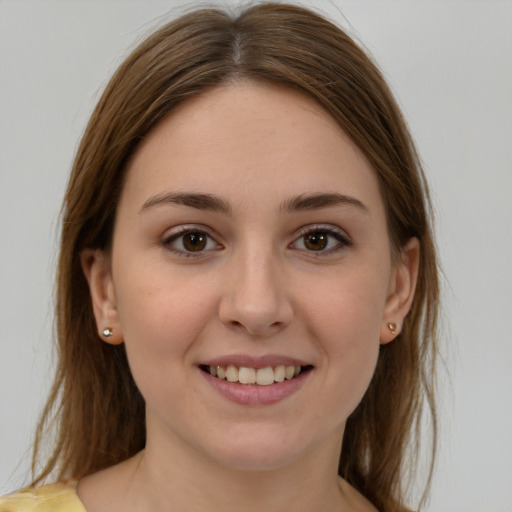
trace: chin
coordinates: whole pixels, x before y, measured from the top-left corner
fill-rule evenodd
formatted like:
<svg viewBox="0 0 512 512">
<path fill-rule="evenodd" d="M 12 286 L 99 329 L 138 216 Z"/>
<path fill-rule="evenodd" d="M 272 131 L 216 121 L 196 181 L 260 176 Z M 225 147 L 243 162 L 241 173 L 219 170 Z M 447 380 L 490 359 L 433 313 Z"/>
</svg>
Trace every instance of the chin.
<svg viewBox="0 0 512 512">
<path fill-rule="evenodd" d="M 273 471 L 293 464 L 301 460 L 314 450 L 316 445 L 322 443 L 316 443 L 314 438 L 298 431 L 292 433 L 290 427 L 272 428 L 241 426 L 239 433 L 232 432 L 207 450 L 209 457 L 224 467 L 234 470 L 243 471 Z"/>
</svg>

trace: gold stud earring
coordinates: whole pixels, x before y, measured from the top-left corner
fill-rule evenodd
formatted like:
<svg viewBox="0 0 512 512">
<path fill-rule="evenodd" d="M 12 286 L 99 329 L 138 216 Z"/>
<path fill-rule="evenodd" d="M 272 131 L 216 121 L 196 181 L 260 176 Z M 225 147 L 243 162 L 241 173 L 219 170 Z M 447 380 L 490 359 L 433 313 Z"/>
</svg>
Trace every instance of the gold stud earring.
<svg viewBox="0 0 512 512">
<path fill-rule="evenodd" d="M 397 324 L 393 322 L 391 322 L 387 324 L 388 329 L 391 331 L 392 335 L 395 335 L 397 330 Z"/>
<path fill-rule="evenodd" d="M 113 332 L 112 328 L 108 327 L 104 329 L 103 330 L 101 333 L 102 336 L 106 338 L 108 338 L 112 337 L 114 333 Z"/>
</svg>

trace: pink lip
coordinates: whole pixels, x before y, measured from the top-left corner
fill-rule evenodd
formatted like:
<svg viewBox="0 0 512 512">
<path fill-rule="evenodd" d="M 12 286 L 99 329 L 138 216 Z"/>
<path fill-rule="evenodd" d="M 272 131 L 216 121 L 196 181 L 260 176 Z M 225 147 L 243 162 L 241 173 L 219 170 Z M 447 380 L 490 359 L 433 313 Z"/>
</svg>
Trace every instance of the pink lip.
<svg viewBox="0 0 512 512">
<path fill-rule="evenodd" d="M 236 354 L 229 356 L 224 356 L 203 362 L 201 362 L 201 365 L 208 366 L 221 366 L 225 367 L 229 365 L 233 365 L 239 367 L 245 367 L 258 369 L 268 367 L 275 367 L 280 365 L 289 366 L 307 366 L 311 364 L 297 359 L 279 355 L 267 355 L 255 357 L 241 354 Z"/>
<path fill-rule="evenodd" d="M 266 386 L 250 385 L 229 382 L 215 377 L 200 369 L 199 371 L 205 379 L 216 391 L 229 400 L 238 404 L 251 406 L 264 405 L 270 405 L 285 399 L 300 389 L 303 384 L 308 378 L 312 371 L 307 371 L 292 379 Z M 272 364 L 267 364 L 259 367 L 272 366 Z M 249 367 L 255 367 L 251 365 L 246 365 Z"/>
</svg>

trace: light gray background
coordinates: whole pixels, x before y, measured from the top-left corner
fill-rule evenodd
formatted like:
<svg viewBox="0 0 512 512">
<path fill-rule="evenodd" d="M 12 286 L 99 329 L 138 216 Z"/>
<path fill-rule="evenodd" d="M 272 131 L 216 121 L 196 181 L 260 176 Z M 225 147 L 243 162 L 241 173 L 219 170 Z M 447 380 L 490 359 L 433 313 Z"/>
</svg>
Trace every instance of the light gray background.
<svg viewBox="0 0 512 512">
<path fill-rule="evenodd" d="M 512 512 L 512 201 L 512 2 L 508 0 L 343 0 L 309 2 L 330 15 L 360 39 L 379 62 L 400 101 L 421 152 L 432 188 L 437 214 L 438 241 L 446 277 L 444 285 L 445 325 L 443 348 L 450 378 L 442 378 L 440 408 L 442 424 L 440 457 L 429 512 Z M 20 486 L 27 480 L 28 450 L 35 423 L 48 389 L 51 371 L 52 289 L 59 207 L 73 155 L 90 111 L 109 76 L 134 42 L 178 10 L 185 2 L 155 1 L 0 0 L 0 481 L 0 494 Z"/>
</svg>

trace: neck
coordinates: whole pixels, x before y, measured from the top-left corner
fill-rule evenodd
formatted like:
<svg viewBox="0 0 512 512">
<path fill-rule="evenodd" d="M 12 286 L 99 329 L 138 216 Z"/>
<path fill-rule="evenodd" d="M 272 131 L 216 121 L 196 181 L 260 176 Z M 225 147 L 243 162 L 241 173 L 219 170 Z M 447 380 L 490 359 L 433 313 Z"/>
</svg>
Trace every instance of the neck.
<svg viewBox="0 0 512 512">
<path fill-rule="evenodd" d="M 131 495 L 130 502 L 139 502 L 138 510 L 151 510 L 155 512 L 168 512 L 176 510 L 186 510 L 192 512 L 207 510 L 229 512 L 243 510 L 247 512 L 266 510 L 267 512 L 289 510 L 308 512 L 349 510 L 349 506 L 343 507 L 343 496 L 338 485 L 337 470 L 341 438 L 338 434 L 318 448 L 295 461 L 275 469 L 253 470 L 230 468 L 196 452 L 191 457 L 190 448 L 173 442 L 172 450 L 162 449 L 161 439 L 153 443 L 149 436 L 146 449 L 131 461 L 131 475 L 126 481 L 126 496 Z"/>
</svg>

